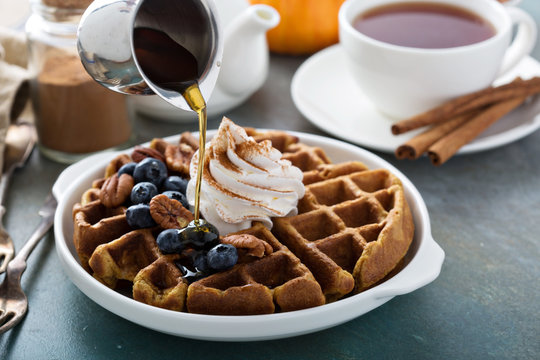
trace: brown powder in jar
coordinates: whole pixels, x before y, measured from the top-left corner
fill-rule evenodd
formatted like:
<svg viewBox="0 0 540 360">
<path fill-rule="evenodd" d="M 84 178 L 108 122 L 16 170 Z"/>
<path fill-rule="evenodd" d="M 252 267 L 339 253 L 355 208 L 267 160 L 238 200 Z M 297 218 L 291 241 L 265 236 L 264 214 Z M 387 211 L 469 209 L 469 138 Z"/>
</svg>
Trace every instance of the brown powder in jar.
<svg viewBox="0 0 540 360">
<path fill-rule="evenodd" d="M 42 3 L 47 6 L 60 8 L 73 9 L 85 9 L 91 4 L 93 0 L 42 0 Z"/>
<path fill-rule="evenodd" d="M 37 118 L 36 122 L 40 143 L 49 149 L 68 153 L 87 153 L 107 149 L 127 142 L 130 138 L 132 131 L 128 116 L 124 95 L 111 91 L 100 85 L 91 78 L 84 69 L 79 58 L 75 55 L 55 55 L 47 59 L 37 80 L 38 103 L 36 107 Z"/>
</svg>

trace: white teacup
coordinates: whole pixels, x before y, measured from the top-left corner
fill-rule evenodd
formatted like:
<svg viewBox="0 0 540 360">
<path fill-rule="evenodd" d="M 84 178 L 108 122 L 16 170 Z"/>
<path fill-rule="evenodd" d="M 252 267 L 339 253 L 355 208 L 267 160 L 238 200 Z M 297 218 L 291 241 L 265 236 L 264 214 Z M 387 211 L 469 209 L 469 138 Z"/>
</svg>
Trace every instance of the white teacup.
<svg viewBox="0 0 540 360">
<path fill-rule="evenodd" d="M 340 9 L 339 18 L 340 43 L 346 52 L 351 72 L 364 93 L 382 113 L 394 118 L 405 118 L 423 112 L 452 98 L 487 87 L 499 76 L 511 69 L 531 52 L 536 40 L 536 26 L 534 20 L 525 12 L 517 8 L 503 6 L 495 0 L 347 0 Z M 401 2 L 421 2 L 447 4 L 457 6 L 474 13 L 491 23 L 495 30 L 495 34 L 486 40 L 469 45 L 438 49 L 428 49 L 399 46 L 376 40 L 363 34 L 354 28 L 352 24 L 359 15 L 376 7 Z M 517 33 L 512 42 L 513 25 L 517 25 Z"/>
</svg>

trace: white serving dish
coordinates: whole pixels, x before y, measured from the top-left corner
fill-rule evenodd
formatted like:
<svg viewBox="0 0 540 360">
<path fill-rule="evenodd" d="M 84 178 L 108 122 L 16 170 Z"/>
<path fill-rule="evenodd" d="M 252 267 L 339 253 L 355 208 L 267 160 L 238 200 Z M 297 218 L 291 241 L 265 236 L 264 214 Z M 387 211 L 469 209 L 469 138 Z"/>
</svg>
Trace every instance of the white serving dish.
<svg viewBox="0 0 540 360">
<path fill-rule="evenodd" d="M 291 132 L 299 137 L 303 143 L 322 147 L 334 162 L 357 160 L 364 162 L 369 168 L 387 168 L 402 180 L 408 202 L 411 208 L 415 224 L 415 234 L 412 246 L 407 258 L 408 263 L 399 273 L 379 285 L 359 294 L 323 306 L 297 311 L 265 315 L 243 316 L 224 316 L 202 315 L 170 311 L 138 302 L 107 287 L 96 280 L 81 267 L 72 240 L 73 229 L 72 216 L 72 207 L 78 201 L 85 190 L 90 187 L 93 180 L 101 177 L 107 164 L 118 153 L 105 153 L 92 156 L 69 167 L 60 175 L 53 188 L 53 192 L 59 201 L 58 209 L 55 218 L 55 234 L 56 248 L 62 266 L 73 283 L 85 294 L 102 307 L 134 323 L 165 333 L 189 338 L 225 341 L 249 341 L 275 339 L 304 334 L 335 326 L 355 318 L 391 300 L 394 296 L 409 293 L 431 282 L 439 275 L 444 257 L 444 252 L 435 242 L 431 234 L 429 217 L 426 206 L 419 192 L 409 180 L 397 169 L 379 157 L 363 149 L 334 139 L 303 133 Z M 209 139 L 216 131 L 208 131 Z M 177 141 L 177 137 L 171 137 L 168 141 Z"/>
</svg>

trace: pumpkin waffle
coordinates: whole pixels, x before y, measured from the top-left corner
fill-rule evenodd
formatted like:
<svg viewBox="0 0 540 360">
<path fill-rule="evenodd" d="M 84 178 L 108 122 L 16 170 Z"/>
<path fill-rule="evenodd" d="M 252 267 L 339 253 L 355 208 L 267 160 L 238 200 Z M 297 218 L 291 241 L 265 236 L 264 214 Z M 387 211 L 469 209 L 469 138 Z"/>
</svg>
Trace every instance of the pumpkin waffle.
<svg viewBox="0 0 540 360">
<path fill-rule="evenodd" d="M 174 263 L 178 256 L 161 254 L 156 243 L 156 234 L 157 228 L 133 230 L 127 223 L 124 208 L 108 209 L 98 199 L 88 202 L 84 205 L 76 204 L 74 212 L 74 241 L 81 263 L 86 270 L 93 274 L 94 278 L 113 289 L 120 288 L 119 283 L 133 283 L 132 293 L 134 299 L 151 305 L 178 311 L 183 311 L 188 283 Z M 84 193 L 80 201 L 84 202 L 96 197 L 95 188 Z"/>
<path fill-rule="evenodd" d="M 155 240 L 155 236 L 150 229 L 138 229 L 129 232 L 110 242 L 99 245 L 94 251 L 89 261 L 89 265 L 93 272 L 94 277 L 106 285 L 112 288 L 116 288 L 118 280 L 122 280 L 133 281 L 138 272 L 158 259 L 161 255 Z"/>
<path fill-rule="evenodd" d="M 189 312 L 206 314 L 223 315 L 244 315 L 273 313 L 277 311 L 290 311 L 312 307 L 324 304 L 325 300 L 319 285 L 307 267 L 293 254 L 275 238 L 269 230 L 260 223 L 256 223 L 252 228 L 231 234 L 227 238 L 237 235 L 251 235 L 265 242 L 271 246 L 271 253 L 255 260 L 238 264 L 231 269 L 227 271 L 214 274 L 193 283 L 189 286 L 187 296 L 187 308 Z"/>
<path fill-rule="evenodd" d="M 74 229 L 74 244 L 83 267 L 97 279 L 109 287 L 118 289 L 127 283 L 134 299 L 151 305 L 173 310 L 207 314 L 263 314 L 296 310 L 317 306 L 366 289 L 383 279 L 404 256 L 412 239 L 413 229 L 411 213 L 406 203 L 400 181 L 386 170 L 370 170 L 360 162 L 333 164 L 322 149 L 299 143 L 296 137 L 281 131 L 260 132 L 248 128 L 247 133 L 259 141 L 270 140 L 286 159 L 303 171 L 306 194 L 298 203 L 298 215 L 287 218 L 274 218 L 272 232 L 259 223 L 248 229 L 222 237 L 222 242 L 233 244 L 238 250 L 239 262 L 232 268 L 189 283 L 178 265 L 182 255 L 162 255 L 156 244 L 156 236 L 161 227 L 135 230 L 126 222 L 126 206 L 105 206 L 101 192 L 108 178 L 115 176 L 121 166 L 131 161 L 139 161 L 148 156 L 165 160 L 170 174 L 184 174 L 198 142 L 189 134 L 183 134 L 178 144 L 170 144 L 161 139 L 154 139 L 148 148 L 137 147 L 131 155 L 122 155 L 111 161 L 102 179 L 97 179 L 73 209 Z M 237 236 L 252 236 L 258 239 L 257 248 L 230 241 Z"/>
<path fill-rule="evenodd" d="M 325 153 L 324 150 L 318 147 L 309 146 L 299 142 L 297 137 L 282 131 L 273 130 L 269 131 L 258 131 L 251 128 L 247 128 L 246 133 L 254 138 L 258 142 L 267 140 L 271 141 L 273 147 L 279 150 L 282 154 L 282 158 L 291 161 L 292 165 L 297 167 L 305 173 L 315 169 L 320 165 L 325 164 L 329 164 L 332 162 Z"/>
<path fill-rule="evenodd" d="M 95 192 L 95 190 L 85 192 L 82 198 L 82 203 L 75 205 L 73 210 L 74 228 L 73 238 L 75 247 L 82 265 L 87 270 L 91 270 L 89 266 L 88 262 L 93 253 L 98 246 L 112 241 L 132 230 L 127 222 L 125 214 L 125 207 L 107 208 L 98 198 L 92 201 L 88 201 Z"/>
<path fill-rule="evenodd" d="M 357 293 L 366 289 L 380 281 L 396 267 L 405 255 L 413 238 L 414 227 L 411 213 L 404 196 L 402 185 L 399 179 L 386 170 L 366 170 L 363 164 L 356 162 L 334 165 L 323 165 L 317 170 L 319 179 L 306 186 L 306 195 L 300 201 L 298 206 L 299 214 L 292 217 L 274 219 L 273 233 L 308 266 L 319 283 L 328 301 L 336 300 L 351 292 Z"/>
</svg>

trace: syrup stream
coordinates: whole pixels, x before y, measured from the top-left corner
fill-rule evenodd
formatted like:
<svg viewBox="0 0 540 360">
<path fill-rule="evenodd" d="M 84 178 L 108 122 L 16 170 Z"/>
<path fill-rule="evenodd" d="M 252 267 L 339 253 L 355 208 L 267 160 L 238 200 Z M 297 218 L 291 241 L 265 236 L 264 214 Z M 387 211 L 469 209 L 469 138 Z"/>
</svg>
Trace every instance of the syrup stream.
<svg viewBox="0 0 540 360">
<path fill-rule="evenodd" d="M 182 94 L 189 106 L 198 114 L 199 124 L 199 159 L 197 169 L 197 173 L 195 195 L 195 201 L 194 216 L 195 224 L 198 225 L 199 221 L 199 215 L 200 193 L 205 161 L 205 146 L 206 140 L 207 118 L 206 103 L 196 82 L 185 90 Z"/>
<path fill-rule="evenodd" d="M 200 192 L 205 160 L 205 151 L 207 119 L 206 103 L 201 93 L 197 80 L 200 77 L 197 60 L 194 55 L 163 32 L 158 30 L 143 27 L 134 29 L 134 43 L 135 51 L 139 64 L 148 78 L 161 87 L 174 91 L 182 95 L 191 109 L 198 114 L 199 124 L 199 161 L 197 169 L 194 216 L 195 224 L 199 226 L 199 216 Z"/>
</svg>

